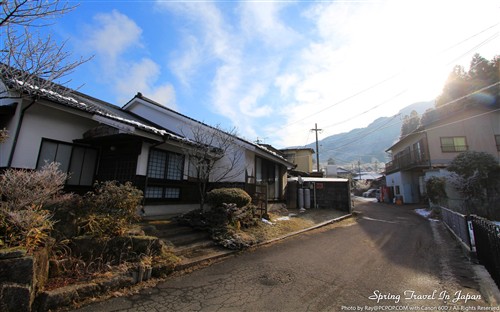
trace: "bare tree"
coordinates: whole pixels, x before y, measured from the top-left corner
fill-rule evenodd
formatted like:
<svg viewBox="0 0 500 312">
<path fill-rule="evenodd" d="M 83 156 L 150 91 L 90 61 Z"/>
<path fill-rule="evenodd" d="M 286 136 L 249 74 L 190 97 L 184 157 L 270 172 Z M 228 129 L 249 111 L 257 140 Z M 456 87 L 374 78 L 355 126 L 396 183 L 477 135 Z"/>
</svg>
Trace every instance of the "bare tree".
<svg viewBox="0 0 500 312">
<path fill-rule="evenodd" d="M 185 148 L 184 152 L 189 158 L 189 163 L 188 178 L 193 178 L 197 181 L 200 198 L 200 208 L 204 210 L 206 196 L 210 183 L 229 182 L 243 173 L 245 169 L 241 162 L 243 158 L 243 153 L 237 142 L 236 130 L 234 128 L 229 131 L 222 130 L 220 126 L 211 127 L 200 124 L 190 127 L 191 135 L 187 135 L 194 143 L 193 147 Z"/>
<path fill-rule="evenodd" d="M 65 42 L 58 44 L 50 35 L 40 36 L 37 30 L 49 26 L 53 20 L 75 9 L 77 5 L 68 5 L 67 1 L 51 0 L 0 0 L 0 29 L 3 45 L 0 51 L 0 70 L 3 77 L 8 79 L 11 87 L 32 95 L 41 90 L 49 90 L 57 92 L 61 90 L 54 90 L 55 86 L 53 82 L 69 75 L 75 68 L 89 59 L 81 59 L 74 61 L 70 60 L 70 53 L 65 50 Z M 0 99 L 10 97 L 5 91 L 0 94 Z M 70 81 L 59 82 L 60 86 L 66 84 Z"/>
</svg>

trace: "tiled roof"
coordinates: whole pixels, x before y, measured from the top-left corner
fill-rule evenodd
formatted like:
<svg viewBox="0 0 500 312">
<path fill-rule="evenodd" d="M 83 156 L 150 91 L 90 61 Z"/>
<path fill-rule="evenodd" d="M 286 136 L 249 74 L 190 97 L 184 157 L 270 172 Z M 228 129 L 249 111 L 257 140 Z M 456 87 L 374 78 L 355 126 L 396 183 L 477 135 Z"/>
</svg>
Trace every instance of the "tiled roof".
<svg viewBox="0 0 500 312">
<path fill-rule="evenodd" d="M 135 115 L 109 103 L 96 99 L 82 93 L 66 89 L 59 88 L 68 92 L 63 94 L 55 91 L 42 88 L 17 80 L 12 80 L 11 83 L 14 84 L 19 88 L 26 91 L 29 90 L 29 93 L 34 93 L 53 102 L 69 107 L 101 116 L 121 122 L 142 130 L 159 135 L 168 137 L 175 140 L 188 142 L 189 140 L 186 138 L 162 128 L 136 116 Z"/>
</svg>

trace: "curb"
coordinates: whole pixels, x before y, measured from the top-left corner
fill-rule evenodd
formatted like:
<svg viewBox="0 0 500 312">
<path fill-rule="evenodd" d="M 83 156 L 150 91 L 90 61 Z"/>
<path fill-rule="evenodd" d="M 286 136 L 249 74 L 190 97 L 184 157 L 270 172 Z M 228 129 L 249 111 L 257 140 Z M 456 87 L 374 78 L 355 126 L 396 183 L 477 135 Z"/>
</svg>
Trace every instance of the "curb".
<svg viewBox="0 0 500 312">
<path fill-rule="evenodd" d="M 500 303 L 500 290 L 494 281 L 491 275 L 483 265 L 479 264 L 477 257 L 475 252 L 470 249 L 450 227 L 446 223 L 441 220 L 435 220 L 443 225 L 447 232 L 451 234 L 453 238 L 459 245 L 462 252 L 469 260 L 473 269 L 476 280 L 479 285 L 479 291 L 486 301 L 492 306 L 498 306 Z M 419 214 L 416 214 L 426 219 L 430 222 L 434 221 Z"/>
<path fill-rule="evenodd" d="M 500 292 L 496 284 L 492 278 L 490 274 L 483 265 L 477 264 L 473 264 L 472 266 L 475 274 L 478 279 L 480 290 L 481 295 L 483 295 L 485 300 L 492 306 L 498 306 L 500 303 Z"/>
<path fill-rule="evenodd" d="M 300 230 L 295 232 L 289 233 L 283 236 L 259 243 L 250 247 L 251 248 L 259 247 L 265 245 L 273 243 L 277 241 L 283 240 L 290 237 L 298 235 L 302 233 L 306 232 L 323 227 L 327 225 L 342 221 L 343 220 L 349 218 L 353 216 L 353 214 L 352 213 L 334 219 L 328 220 L 308 228 Z"/>
<path fill-rule="evenodd" d="M 251 246 L 246 249 L 240 250 L 229 250 L 225 253 L 214 256 L 208 256 L 204 258 L 188 263 L 183 264 L 175 267 L 173 271 L 179 272 L 200 264 L 207 261 L 213 261 L 218 260 L 240 253 L 245 252 L 245 250 L 253 249 L 292 237 L 300 234 L 306 232 L 323 227 L 327 225 L 335 223 L 351 217 L 354 215 L 352 213 L 340 217 L 322 222 L 311 227 L 307 228 L 297 231 L 266 241 L 261 242 Z"/>
<path fill-rule="evenodd" d="M 113 278 L 76 285 L 63 287 L 49 291 L 45 291 L 39 294 L 36 299 L 37 307 L 37 311 L 48 311 L 52 309 L 67 307 L 76 301 L 82 301 L 91 296 L 102 295 L 126 287 L 137 285 L 137 283 L 126 273 L 117 276 Z M 178 265 L 173 268 L 167 268 L 160 266 L 153 266 L 153 276 L 160 276 L 162 272 L 169 271 L 171 273 L 184 271 L 190 268 L 205 262 L 218 260 L 240 253 L 245 252 L 245 250 L 256 248 L 279 241 L 331 224 L 344 220 L 353 216 L 353 214 L 348 214 L 341 217 L 325 221 L 308 228 L 293 232 L 267 241 L 261 242 L 243 250 L 228 250 L 227 253 L 218 254 L 214 256 L 209 255 L 205 258 L 198 259 L 192 262 L 182 264 Z"/>
</svg>

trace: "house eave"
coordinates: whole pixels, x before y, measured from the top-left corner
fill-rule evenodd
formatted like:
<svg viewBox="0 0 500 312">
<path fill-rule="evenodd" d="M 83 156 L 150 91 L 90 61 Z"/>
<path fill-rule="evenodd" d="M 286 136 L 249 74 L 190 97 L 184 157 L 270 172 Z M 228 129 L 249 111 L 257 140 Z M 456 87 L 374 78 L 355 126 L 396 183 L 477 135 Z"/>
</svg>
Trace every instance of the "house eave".
<svg viewBox="0 0 500 312">
<path fill-rule="evenodd" d="M 228 133 L 202 122 L 182 114 L 169 108 L 164 106 L 157 102 L 144 96 L 140 93 L 137 93 L 134 97 L 123 106 L 123 110 L 129 111 L 136 105 L 142 103 L 162 113 L 166 113 L 170 115 L 174 115 L 186 120 L 186 121 L 195 123 L 213 130 L 221 131 L 237 140 L 242 147 L 248 150 L 252 150 L 258 155 L 279 163 L 284 166 L 291 169 L 294 165 L 281 156 L 277 154 L 272 152 L 265 148 L 259 145 L 242 138 L 229 133 Z"/>
</svg>

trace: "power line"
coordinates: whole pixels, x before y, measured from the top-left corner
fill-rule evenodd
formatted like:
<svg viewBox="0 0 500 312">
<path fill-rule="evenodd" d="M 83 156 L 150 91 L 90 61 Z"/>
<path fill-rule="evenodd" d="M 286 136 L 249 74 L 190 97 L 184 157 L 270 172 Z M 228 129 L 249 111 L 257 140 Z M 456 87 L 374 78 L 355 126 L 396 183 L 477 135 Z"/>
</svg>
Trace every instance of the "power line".
<svg viewBox="0 0 500 312">
<path fill-rule="evenodd" d="M 400 96 L 408 91 L 408 89 L 404 89 L 406 90 L 401 91 L 390 98 L 372 107 L 365 111 L 345 120 L 329 125 L 323 128 L 327 128 L 335 126 L 357 118 L 383 105 L 391 101 Z M 491 36 L 470 50 L 456 58 L 452 61 L 449 62 L 445 65 L 449 65 L 464 57 L 466 55 L 472 52 L 478 48 L 484 45 L 495 38 L 498 37 L 498 33 L 495 33 L 495 34 Z M 476 67 L 479 64 L 475 64 Z M 487 28 L 490 29 L 491 27 Z"/>
<path fill-rule="evenodd" d="M 495 86 L 500 84 L 500 82 L 496 82 L 473 92 L 468 93 L 468 94 L 456 99 L 450 101 L 440 106 L 440 108 L 450 105 L 459 101 L 467 98 L 471 96 L 482 92 Z M 385 126 L 377 128 L 367 133 L 363 133 L 359 135 L 363 137 L 359 137 L 355 139 L 350 142 L 343 145 L 334 149 L 332 150 L 334 150 L 348 146 L 362 139 L 368 135 L 376 131 L 387 128 L 396 124 L 396 123 L 389 124 L 390 121 L 396 117 L 400 115 L 401 114 L 397 114 L 393 116 Z M 416 118 L 416 116 L 414 117 L 409 117 L 412 118 Z M 434 129 L 432 128 L 431 128 L 427 130 Z"/>
<path fill-rule="evenodd" d="M 284 125 L 283 128 L 286 128 L 299 122 L 314 116 L 332 108 L 353 98 L 377 87 L 395 78 L 400 75 L 408 69 L 404 69 L 376 83 L 353 94 L 342 99 L 327 107 L 316 112 L 291 122 Z M 453 60 L 448 62 L 445 66 L 447 66 L 455 62 L 460 59 L 496 38 L 500 34 L 496 33 L 491 36 L 474 47 Z M 500 24 L 500 23 L 496 23 L 465 39 L 439 52 L 440 55 L 447 51 L 452 49 L 473 38 L 491 29 Z M 362 113 L 350 119 L 351 120 L 365 113 Z M 401 92 L 403 93 L 407 91 L 407 90 Z M 427 58 L 430 59 L 431 57 Z"/>
<path fill-rule="evenodd" d="M 396 94 L 390 98 L 378 104 L 359 114 L 339 122 L 334 123 L 324 127 L 325 128 L 327 128 L 339 125 L 357 118 L 381 106 L 391 101 L 405 93 L 409 89 L 406 89 Z"/>
<path fill-rule="evenodd" d="M 355 139 L 350 142 L 333 149 L 334 150 L 336 150 L 350 145 L 356 142 L 365 138 L 366 138 L 366 136 L 374 132 L 388 127 L 394 125 L 394 124 L 389 125 L 385 124 L 372 130 L 367 133 L 363 133 L 363 135 L 362 136 Z M 397 114 L 391 117 L 388 122 L 392 121 L 395 117 L 399 116 L 399 114 Z"/>
<path fill-rule="evenodd" d="M 461 97 L 450 101 L 444 104 L 440 105 L 439 109 L 440 108 L 447 106 L 469 97 L 475 94 L 480 93 L 499 84 L 500 84 L 500 82 L 496 82 L 480 89 L 467 94 Z M 326 128 L 339 124 L 343 123 L 345 122 L 356 118 L 363 114 L 364 114 L 384 104 L 399 96 L 403 93 L 407 91 L 407 89 L 403 91 L 402 91 L 391 98 L 373 107 L 362 113 L 341 122 L 327 126 Z M 471 67 L 470 67 L 469 71 L 473 69 L 480 64 L 478 63 Z M 385 127 L 386 128 L 396 124 L 396 123 L 388 125 Z M 355 139 L 353 142 L 359 141 L 361 139 Z M 346 145 L 341 146 L 341 147 L 346 146 L 352 144 L 350 143 Z M 466 54 L 471 52 L 473 50 L 469 50 Z M 410 119 L 418 117 L 416 116 L 414 117 L 410 117 Z M 484 41 L 480 44 L 484 44 L 485 41 Z M 399 114 L 394 115 L 397 116 L 401 114 Z M 368 133 L 367 134 L 367 135 L 371 133 L 372 132 Z M 380 129 L 384 129 L 385 128 L 380 128 Z M 464 53 L 461 57 L 463 57 Z"/>
<path fill-rule="evenodd" d="M 441 125 L 436 126 L 429 128 L 428 128 L 414 132 L 415 134 L 418 133 L 424 133 L 424 132 L 436 129 L 454 124 L 472 119 L 500 111 L 500 108 L 492 110 L 483 113 L 471 116 L 458 120 Z"/>
</svg>

